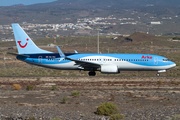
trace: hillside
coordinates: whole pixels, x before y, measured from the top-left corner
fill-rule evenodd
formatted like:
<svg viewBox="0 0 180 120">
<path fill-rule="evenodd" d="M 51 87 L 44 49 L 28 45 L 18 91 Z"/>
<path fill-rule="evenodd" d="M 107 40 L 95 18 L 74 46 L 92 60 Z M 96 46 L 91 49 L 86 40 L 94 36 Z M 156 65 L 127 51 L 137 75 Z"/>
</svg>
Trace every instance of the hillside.
<svg viewBox="0 0 180 120">
<path fill-rule="evenodd" d="M 134 33 L 127 38 L 133 39 L 131 40 L 134 42 L 148 42 L 152 40 L 156 40 L 160 38 L 153 35 L 148 34 L 139 32 L 136 32 Z"/>
<path fill-rule="evenodd" d="M 0 7 L 0 25 L 9 25 L 12 23 L 20 23 L 24 22 L 36 24 L 58 24 L 71 23 L 75 25 L 79 24 L 78 21 L 80 20 L 81 24 L 85 24 L 90 21 L 95 20 L 97 16 L 104 19 L 95 23 L 89 25 L 87 26 L 92 28 L 90 32 L 92 36 L 95 35 L 95 30 L 98 26 L 103 30 L 100 32 L 107 36 L 108 33 L 131 34 L 137 31 L 144 32 L 148 32 L 155 35 L 172 35 L 175 33 L 180 34 L 180 28 L 179 30 L 180 20 L 180 9 L 178 5 L 179 1 L 176 0 L 170 3 L 166 0 L 154 1 L 155 0 L 147 1 L 137 0 L 136 2 L 129 0 L 97 0 L 99 1 L 91 0 L 69 0 L 65 1 L 59 0 L 58 1 L 47 3 L 31 5 L 27 6 L 23 5 L 18 5 L 7 7 Z M 62 33 L 65 31 L 59 30 L 58 32 L 42 34 L 45 36 L 48 34 L 52 35 L 57 34 L 67 36 L 76 35 L 78 30 L 70 29 L 66 34 Z M 162 24 L 160 25 L 149 26 L 148 23 L 153 21 L 161 21 Z M 5 31 L 0 28 L 0 37 L 5 38 L 8 36 L 3 33 L 7 31 Z M 104 18 L 116 18 L 109 20 Z M 112 25 L 115 23 L 117 25 Z"/>
<path fill-rule="evenodd" d="M 72 6 L 74 5 L 78 7 L 79 5 L 81 6 L 98 7 L 100 8 L 110 6 L 108 7 L 113 6 L 121 6 L 125 7 L 132 6 L 136 7 L 141 6 L 150 6 L 148 5 L 153 6 L 151 5 L 158 6 L 174 6 L 179 7 L 180 1 L 178 0 L 173 0 L 173 2 L 168 0 L 139 0 L 133 1 L 135 0 L 65 0 L 67 1 L 62 0 L 58 0 L 58 1 L 53 2 L 48 5 L 64 5 L 62 6 L 67 5 Z"/>
</svg>

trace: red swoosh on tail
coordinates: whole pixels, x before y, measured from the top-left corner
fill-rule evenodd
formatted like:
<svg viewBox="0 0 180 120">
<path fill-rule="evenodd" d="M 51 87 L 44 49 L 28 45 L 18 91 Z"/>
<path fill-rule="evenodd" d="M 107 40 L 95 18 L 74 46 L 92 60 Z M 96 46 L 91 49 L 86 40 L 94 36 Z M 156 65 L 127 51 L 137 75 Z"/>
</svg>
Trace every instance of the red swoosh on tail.
<svg viewBox="0 0 180 120">
<path fill-rule="evenodd" d="M 24 46 L 21 45 L 21 41 L 16 41 L 18 42 L 20 47 L 23 48 L 25 48 L 27 46 L 27 42 Z"/>
</svg>

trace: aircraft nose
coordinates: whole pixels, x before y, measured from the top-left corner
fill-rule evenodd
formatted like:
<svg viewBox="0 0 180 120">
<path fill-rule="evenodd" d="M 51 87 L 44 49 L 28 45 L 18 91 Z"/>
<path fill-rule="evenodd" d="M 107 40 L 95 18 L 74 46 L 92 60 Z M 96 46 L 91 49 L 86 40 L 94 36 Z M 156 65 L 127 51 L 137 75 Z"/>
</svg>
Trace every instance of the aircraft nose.
<svg viewBox="0 0 180 120">
<path fill-rule="evenodd" d="M 173 66 L 174 67 L 177 65 L 174 63 Z"/>
<path fill-rule="evenodd" d="M 173 66 L 171 67 L 175 67 L 177 65 L 175 63 L 171 61 L 170 64 L 171 65 Z"/>
</svg>

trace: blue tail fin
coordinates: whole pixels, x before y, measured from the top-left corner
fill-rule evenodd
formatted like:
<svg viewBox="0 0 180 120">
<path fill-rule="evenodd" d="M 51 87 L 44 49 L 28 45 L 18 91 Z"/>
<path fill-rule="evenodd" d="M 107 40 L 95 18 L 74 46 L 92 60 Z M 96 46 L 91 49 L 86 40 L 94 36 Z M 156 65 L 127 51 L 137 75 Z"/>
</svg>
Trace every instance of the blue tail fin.
<svg viewBox="0 0 180 120">
<path fill-rule="evenodd" d="M 45 50 L 43 50 L 41 49 L 35 45 L 35 44 L 31 39 L 19 25 L 20 24 L 14 23 L 12 25 L 15 39 L 19 55 L 20 54 L 30 54 L 45 53 L 53 53 Z"/>
</svg>

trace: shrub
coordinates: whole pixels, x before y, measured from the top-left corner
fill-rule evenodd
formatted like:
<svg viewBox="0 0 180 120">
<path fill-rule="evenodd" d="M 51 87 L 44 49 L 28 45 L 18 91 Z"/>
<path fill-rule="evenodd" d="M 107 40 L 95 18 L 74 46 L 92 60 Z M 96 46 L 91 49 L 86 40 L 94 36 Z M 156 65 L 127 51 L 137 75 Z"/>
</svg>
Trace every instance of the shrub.
<svg viewBox="0 0 180 120">
<path fill-rule="evenodd" d="M 62 103 L 66 104 L 68 100 L 68 98 L 67 97 L 63 97 L 62 99 Z"/>
<path fill-rule="evenodd" d="M 110 120 L 125 120 L 123 115 L 121 114 L 113 114 L 115 115 L 111 115 Z"/>
<path fill-rule="evenodd" d="M 175 40 L 180 40 L 180 38 L 176 36 L 171 39 Z"/>
<path fill-rule="evenodd" d="M 81 117 L 85 117 L 85 114 L 81 114 Z"/>
<path fill-rule="evenodd" d="M 39 77 L 35 79 L 38 81 L 40 81 L 41 78 Z"/>
<path fill-rule="evenodd" d="M 62 120 L 58 118 L 52 118 L 54 119 L 50 119 L 53 120 Z"/>
<path fill-rule="evenodd" d="M 34 87 L 30 85 L 27 85 L 27 86 L 26 90 L 29 91 L 29 90 L 33 90 Z"/>
<path fill-rule="evenodd" d="M 116 105 L 112 103 L 107 102 L 102 104 L 97 108 L 97 111 L 95 113 L 99 115 L 107 115 L 108 116 L 113 114 L 117 114 L 119 111 Z"/>
<path fill-rule="evenodd" d="M 180 120 L 180 114 L 176 115 L 175 115 L 169 120 Z"/>
<path fill-rule="evenodd" d="M 157 81 L 157 84 L 160 85 L 165 81 Z"/>
<path fill-rule="evenodd" d="M 80 94 L 80 92 L 76 90 L 75 90 L 71 92 L 71 95 L 74 96 L 79 96 Z"/>
<path fill-rule="evenodd" d="M 58 87 L 56 85 L 52 85 L 50 89 L 50 90 L 54 90 Z"/>
<path fill-rule="evenodd" d="M 33 116 L 31 116 L 26 119 L 28 120 L 35 120 L 35 117 Z"/>
<path fill-rule="evenodd" d="M 20 90 L 21 88 L 22 87 L 18 84 L 13 84 L 14 89 L 16 90 Z"/>
</svg>

